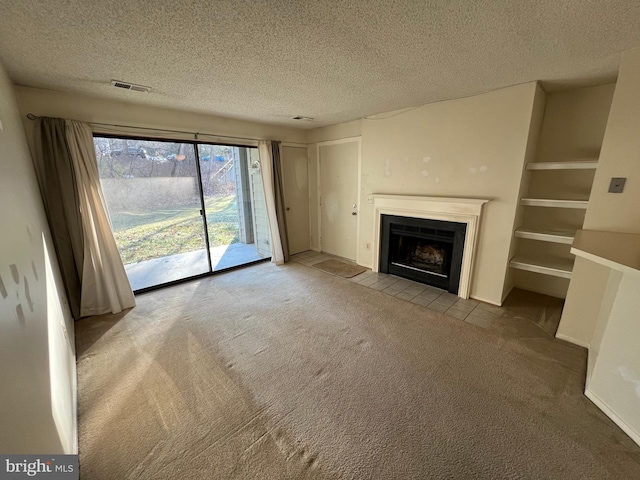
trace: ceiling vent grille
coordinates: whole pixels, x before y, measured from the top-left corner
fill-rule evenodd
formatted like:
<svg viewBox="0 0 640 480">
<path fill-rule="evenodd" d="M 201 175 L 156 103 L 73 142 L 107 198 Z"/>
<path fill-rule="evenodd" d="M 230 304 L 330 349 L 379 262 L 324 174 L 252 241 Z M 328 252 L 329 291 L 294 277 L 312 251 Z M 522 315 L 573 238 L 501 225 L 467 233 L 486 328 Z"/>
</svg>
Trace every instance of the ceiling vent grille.
<svg viewBox="0 0 640 480">
<path fill-rule="evenodd" d="M 151 87 L 140 85 L 134 84 L 127 82 L 116 80 L 111 80 L 111 85 L 118 88 L 146 93 L 150 91 Z"/>
</svg>

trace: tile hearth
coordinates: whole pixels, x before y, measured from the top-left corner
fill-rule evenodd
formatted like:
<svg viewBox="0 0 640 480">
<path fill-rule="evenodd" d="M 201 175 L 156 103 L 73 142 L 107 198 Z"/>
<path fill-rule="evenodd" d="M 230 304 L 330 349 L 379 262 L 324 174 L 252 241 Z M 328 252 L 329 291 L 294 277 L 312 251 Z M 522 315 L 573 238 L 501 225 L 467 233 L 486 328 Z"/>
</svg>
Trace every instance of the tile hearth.
<svg viewBox="0 0 640 480">
<path fill-rule="evenodd" d="M 511 337 L 554 337 L 562 311 L 563 300 L 521 290 L 514 290 L 501 307 L 488 304 L 471 299 L 466 300 L 443 290 L 392 275 L 374 272 L 367 268 L 367 271 L 348 280 L 358 284 L 424 307 L 430 310 L 443 313 L 447 315 L 501 335 Z M 291 260 L 310 267 L 325 260 L 338 257 L 313 251 L 292 255 Z"/>
</svg>

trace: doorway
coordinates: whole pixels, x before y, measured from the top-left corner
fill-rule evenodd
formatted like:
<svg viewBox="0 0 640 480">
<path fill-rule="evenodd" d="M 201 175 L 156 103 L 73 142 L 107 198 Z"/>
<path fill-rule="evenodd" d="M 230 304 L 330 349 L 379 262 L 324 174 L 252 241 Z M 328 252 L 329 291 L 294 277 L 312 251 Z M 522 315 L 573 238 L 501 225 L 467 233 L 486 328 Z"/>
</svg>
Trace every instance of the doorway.
<svg viewBox="0 0 640 480">
<path fill-rule="evenodd" d="M 282 146 L 282 161 L 286 222 L 289 251 L 291 255 L 310 250 L 310 226 L 307 147 L 298 147 Z"/>
<path fill-rule="evenodd" d="M 270 258 L 270 249 L 258 248 L 256 242 L 264 236 L 263 227 L 256 224 L 256 213 L 264 204 L 260 174 L 250 169 L 250 158 L 257 158 L 257 149 L 251 147 L 106 136 L 94 136 L 94 143 L 102 187 L 115 239 L 133 290 L 137 292 Z"/>
<path fill-rule="evenodd" d="M 359 174 L 360 138 L 323 143 L 318 145 L 318 151 L 320 219 L 320 243 L 321 251 L 350 260 L 356 261 L 357 249 Z"/>
</svg>

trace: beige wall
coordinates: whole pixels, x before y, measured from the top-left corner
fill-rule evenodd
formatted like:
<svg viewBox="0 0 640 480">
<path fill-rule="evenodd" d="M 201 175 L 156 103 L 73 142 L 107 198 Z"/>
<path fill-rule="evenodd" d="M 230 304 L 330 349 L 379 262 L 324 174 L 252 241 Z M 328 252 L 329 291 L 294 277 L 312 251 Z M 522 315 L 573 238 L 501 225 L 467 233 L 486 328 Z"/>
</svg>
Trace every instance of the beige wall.
<svg viewBox="0 0 640 480">
<path fill-rule="evenodd" d="M 568 291 L 561 321 L 556 336 L 561 339 L 566 340 L 584 347 L 589 348 L 592 341 L 605 291 L 609 277 L 610 269 L 585 259 L 577 257 L 575 262 L 573 272 L 572 287 Z M 581 288 L 575 288 L 576 277 Z"/>
<path fill-rule="evenodd" d="M 309 130 L 308 133 L 307 140 L 309 144 L 313 144 L 325 141 L 331 141 L 360 136 L 362 131 L 362 125 L 363 119 L 350 122 Z"/>
<path fill-rule="evenodd" d="M 547 95 L 547 104 L 541 136 L 537 154 L 537 161 L 543 162 L 587 159 L 599 157 L 608 117 L 615 88 L 615 84 L 610 84 L 594 87 L 577 89 L 554 93 Z"/>
<path fill-rule="evenodd" d="M 598 160 L 613 96 L 615 85 L 606 85 L 596 87 L 576 89 L 547 95 L 543 122 L 535 160 L 541 162 L 588 160 Z M 552 170 L 532 172 L 526 175 L 528 182 L 526 196 L 537 198 L 588 198 L 594 178 L 594 170 Z M 582 227 L 585 214 L 584 210 L 525 207 L 521 209 L 523 217 L 520 225 L 551 230 L 563 227 L 574 230 Z M 517 287 L 562 298 L 566 297 L 570 280 L 519 270 L 514 271 L 514 283 Z M 569 245 L 561 245 L 532 240 L 518 239 L 517 254 L 530 258 L 550 257 L 573 258 Z"/>
<path fill-rule="evenodd" d="M 360 203 L 360 237 L 358 263 L 371 267 L 372 253 L 365 245 L 373 240 L 373 208 L 366 200 L 367 195 L 374 193 L 487 198 L 492 200 L 484 208 L 471 292 L 471 296 L 492 303 L 501 304 L 512 236 L 512 229 L 518 202 L 521 176 L 525 158 L 536 89 L 535 82 L 468 98 L 431 104 L 385 118 L 363 121 L 362 134 L 362 187 Z"/>
<path fill-rule="evenodd" d="M 531 117 L 530 127 L 522 173 L 518 198 L 524 197 L 528 189 L 531 175 L 525 168 L 527 163 L 535 161 L 541 134 L 546 105 L 546 94 L 538 83 L 536 89 Z M 519 274 L 526 273 L 522 271 L 508 268 L 503 288 L 502 299 L 504 300 L 515 286 L 515 282 Z M 512 228 L 512 232 L 524 224 L 525 208 L 518 206 Z M 518 239 L 512 238 L 509 254 L 509 259 L 513 258 L 519 245 Z"/>
<path fill-rule="evenodd" d="M 73 323 L 62 285 L 35 175 L 12 86 L 0 64 L 0 199 L 0 224 L 4 228 L 0 240 L 0 366 L 0 407 L 0 453 L 39 454 L 70 453 L 76 452 L 75 384 L 75 358 L 73 341 Z"/>
<path fill-rule="evenodd" d="M 640 137 L 637 132 L 640 121 L 640 48 L 625 53 L 622 61 L 605 132 L 602 147 L 584 223 L 584 229 L 634 233 L 640 233 L 640 162 L 637 157 L 640 150 Z M 584 309 L 583 303 L 603 298 L 609 270 L 591 264 L 575 270 L 570 283 L 567 298 L 558 331 L 559 335 L 578 344 L 588 345 L 592 343 L 599 312 L 599 308 Z M 628 177 L 624 192 L 620 194 L 607 193 L 610 177 Z"/>
<path fill-rule="evenodd" d="M 602 149 L 584 224 L 585 229 L 614 231 L 632 233 L 640 233 L 640 138 L 639 130 L 640 120 L 640 48 L 625 52 L 622 62 L 604 138 Z M 628 177 L 623 194 L 607 193 L 610 177 Z"/>
<path fill-rule="evenodd" d="M 235 140 L 238 144 L 246 144 L 245 139 L 265 139 L 307 144 L 308 131 L 300 129 L 263 124 L 184 111 L 174 110 L 115 101 L 77 94 L 25 87 L 15 87 L 19 107 L 23 120 L 27 113 L 43 116 L 52 116 L 91 122 L 195 132 L 232 137 L 220 139 L 234 144 L 233 137 L 242 137 Z M 147 130 L 125 129 L 117 130 L 105 127 L 94 127 L 94 130 L 103 133 L 123 132 L 144 136 L 154 136 L 153 132 Z M 184 135 L 173 138 L 193 139 L 193 136 Z M 212 141 L 211 138 L 200 136 L 201 141 Z M 159 132 L 154 135 L 166 137 L 167 133 Z M 31 130 L 27 122 L 27 133 Z"/>
<path fill-rule="evenodd" d="M 636 442 L 640 445 L 640 349 L 638 349 L 638 339 L 640 335 L 640 323 L 637 316 L 640 311 L 640 276 L 637 271 L 631 272 L 623 272 L 612 269 L 607 286 L 594 336 L 589 353 L 589 361 L 585 394 Z"/>
</svg>

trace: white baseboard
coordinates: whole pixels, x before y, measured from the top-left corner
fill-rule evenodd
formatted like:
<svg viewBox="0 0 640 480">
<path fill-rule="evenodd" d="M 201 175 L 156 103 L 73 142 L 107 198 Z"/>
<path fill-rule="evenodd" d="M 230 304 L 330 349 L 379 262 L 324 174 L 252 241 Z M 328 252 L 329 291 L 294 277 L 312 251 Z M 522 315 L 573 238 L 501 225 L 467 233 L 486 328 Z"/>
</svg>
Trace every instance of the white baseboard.
<svg viewBox="0 0 640 480">
<path fill-rule="evenodd" d="M 477 300 L 481 302 L 489 304 L 500 307 L 502 303 L 498 303 L 494 301 L 490 300 L 474 295 L 470 295 L 470 298 Z"/>
<path fill-rule="evenodd" d="M 509 295 L 515 287 L 514 285 L 511 285 L 509 289 L 507 290 L 505 294 L 504 293 L 501 300 L 501 304 L 504 303 L 504 302 Z"/>
<path fill-rule="evenodd" d="M 590 344 L 587 343 L 580 340 L 575 339 L 569 336 L 565 335 L 561 333 L 556 333 L 555 337 L 557 338 L 582 347 L 588 349 L 590 348 Z"/>
<path fill-rule="evenodd" d="M 622 419 L 617 415 L 613 411 L 609 406 L 594 393 L 587 388 L 585 388 L 585 394 L 590 400 L 631 438 L 636 444 L 640 445 L 640 434 L 637 432 Z"/>
</svg>

